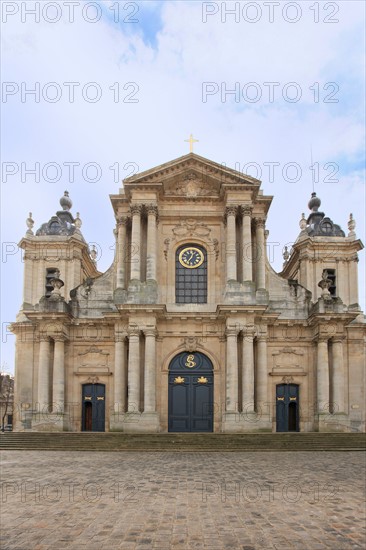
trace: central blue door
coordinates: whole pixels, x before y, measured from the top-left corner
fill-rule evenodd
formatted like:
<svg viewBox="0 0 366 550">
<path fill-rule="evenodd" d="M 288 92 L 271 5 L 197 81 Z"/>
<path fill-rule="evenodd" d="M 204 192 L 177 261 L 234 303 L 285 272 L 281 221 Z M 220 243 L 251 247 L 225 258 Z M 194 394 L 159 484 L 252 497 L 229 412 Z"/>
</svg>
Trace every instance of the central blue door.
<svg viewBox="0 0 366 550">
<path fill-rule="evenodd" d="M 169 388 L 168 405 L 169 409 L 168 432 L 213 432 L 213 368 L 210 359 L 201 353 L 193 353 L 183 352 L 176 356 L 172 361 L 169 368 Z"/>
</svg>

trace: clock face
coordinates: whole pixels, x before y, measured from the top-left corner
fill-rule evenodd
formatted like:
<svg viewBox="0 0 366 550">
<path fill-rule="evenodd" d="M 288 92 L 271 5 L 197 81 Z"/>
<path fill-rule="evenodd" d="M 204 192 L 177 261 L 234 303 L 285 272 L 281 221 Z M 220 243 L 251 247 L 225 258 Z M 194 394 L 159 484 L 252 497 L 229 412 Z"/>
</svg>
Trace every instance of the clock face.
<svg viewBox="0 0 366 550">
<path fill-rule="evenodd" d="M 197 248 L 193 247 L 187 247 L 182 250 L 179 255 L 179 261 L 184 267 L 192 269 L 198 267 L 202 264 L 204 260 L 204 256 L 201 250 Z"/>
<path fill-rule="evenodd" d="M 322 222 L 320 227 L 322 232 L 326 234 L 331 234 L 332 232 L 332 224 L 328 221 Z"/>
</svg>

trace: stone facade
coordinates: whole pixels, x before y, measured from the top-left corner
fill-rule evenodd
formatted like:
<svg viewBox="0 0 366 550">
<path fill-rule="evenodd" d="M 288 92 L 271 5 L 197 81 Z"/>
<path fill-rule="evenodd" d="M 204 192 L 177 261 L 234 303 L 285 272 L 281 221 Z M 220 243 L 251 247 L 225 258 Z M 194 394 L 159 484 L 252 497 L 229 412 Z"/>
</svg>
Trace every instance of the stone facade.
<svg viewBox="0 0 366 550">
<path fill-rule="evenodd" d="M 195 403 L 199 402 L 208 427 L 201 431 L 230 432 L 263 431 L 365 431 L 365 319 L 357 303 L 357 253 L 364 247 L 354 233 L 355 223 L 351 216 L 348 236 L 319 210 L 320 201 L 314 193 L 309 203 L 310 215 L 299 220 L 301 231 L 291 251 L 285 251 L 283 272 L 275 273 L 266 256 L 266 218 L 273 198 L 262 193 L 259 181 L 191 153 L 183 157 L 126 179 L 120 193 L 110 196 L 116 220 L 116 252 L 113 264 L 104 274 L 98 273 L 93 255 L 82 236 L 80 216 L 73 217 L 67 191 L 61 201 L 62 209 L 34 234 L 32 215 L 27 219 L 28 230 L 20 245 L 25 252 L 23 305 L 12 328 L 17 337 L 16 351 L 15 430 L 76 431 L 94 429 L 110 431 L 139 432 L 174 431 L 174 426 L 184 426 L 180 431 L 200 431 L 200 419 L 193 419 Z M 198 401 L 208 380 L 206 374 L 194 377 L 194 368 L 202 358 L 213 367 L 210 406 Z M 183 374 L 170 376 L 170 367 L 181 353 Z M 182 412 L 177 405 L 179 399 L 187 410 Z M 195 257 L 201 271 L 189 262 Z M 93 423 L 98 409 L 98 424 Z"/>
</svg>

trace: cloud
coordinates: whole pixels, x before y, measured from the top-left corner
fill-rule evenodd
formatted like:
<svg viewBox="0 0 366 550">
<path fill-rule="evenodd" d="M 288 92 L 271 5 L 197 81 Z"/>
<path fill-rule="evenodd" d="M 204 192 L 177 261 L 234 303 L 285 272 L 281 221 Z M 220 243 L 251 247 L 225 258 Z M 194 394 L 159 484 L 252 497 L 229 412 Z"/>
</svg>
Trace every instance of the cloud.
<svg viewBox="0 0 366 550">
<path fill-rule="evenodd" d="M 272 24 L 263 6 L 261 20 L 254 24 L 244 20 L 242 12 L 238 23 L 229 14 L 223 24 L 222 4 L 229 10 L 236 2 L 214 3 L 220 11 L 203 22 L 204 2 L 174 2 L 137 2 L 136 24 L 123 21 L 132 8 L 125 9 L 117 24 L 113 20 L 112 2 L 101 3 L 102 18 L 93 25 L 82 17 L 82 4 L 75 9 L 75 22 L 69 24 L 65 10 L 60 21 L 52 24 L 42 19 L 36 24 L 30 16 L 22 23 L 20 13 L 9 17 L 3 28 L 3 80 L 32 88 L 39 82 L 40 100 L 38 104 L 30 94 L 23 103 L 19 92 L 2 103 L 3 133 L 7 138 L 2 150 L 3 161 L 17 162 L 19 172 L 2 185 L 2 204 L 3 242 L 17 242 L 26 231 L 25 220 L 31 210 L 38 227 L 58 209 L 58 200 L 67 188 L 74 203 L 73 212 L 81 211 L 85 239 L 101 244 L 104 252 L 98 266 L 104 271 L 112 261 L 114 220 L 108 194 L 118 192 L 122 179 L 131 172 L 131 163 L 141 171 L 187 153 L 185 140 L 191 132 L 200 140 L 195 149 L 199 154 L 241 170 L 249 163 L 257 163 L 261 170 L 264 192 L 275 196 L 268 220 L 271 240 L 283 243 L 296 239 L 301 212 L 306 210 L 312 187 L 312 173 L 309 168 L 311 146 L 314 162 L 319 162 L 319 182 L 315 187 L 322 199 L 325 212 L 345 229 L 349 212 L 353 211 L 359 235 L 364 236 L 365 205 L 363 181 L 364 119 L 362 96 L 364 96 L 363 39 L 364 4 L 360 2 L 336 2 L 340 9 L 334 16 L 319 2 L 319 23 L 315 23 L 311 3 L 301 3 L 302 17 L 296 24 L 284 20 L 281 7 Z M 4 298 L 4 319 L 13 321 L 21 301 L 22 265 L 19 254 L 12 254 L 2 266 L 4 288 L 12 284 L 13 292 Z M 59 181 L 51 182 L 42 178 L 42 168 L 50 162 L 58 163 L 63 170 Z M 84 180 L 83 167 L 92 161 L 101 167 L 101 180 L 93 183 Z M 301 168 L 301 179 L 296 182 L 287 181 L 283 171 L 288 163 L 297 163 Z M 21 163 L 30 168 L 40 163 L 40 183 L 29 174 L 21 182 Z M 338 183 L 325 183 L 330 171 L 323 167 L 328 163 L 339 164 Z M 245 94 L 256 90 L 245 86 L 256 82 L 263 94 L 259 102 L 251 102 Z M 203 82 L 215 83 L 219 90 L 202 102 Z M 46 85 L 54 81 L 61 89 L 61 99 L 54 103 L 43 98 L 57 89 Z M 294 82 L 301 88 L 301 99 L 296 103 L 285 98 L 297 89 L 285 86 Z M 333 82 L 340 88 L 334 95 L 338 104 L 324 101 L 332 89 L 324 87 Z M 71 183 L 65 162 L 79 162 Z M 270 102 L 268 82 L 276 82 L 274 100 Z M 75 82 L 75 100 L 71 103 L 68 98 L 71 82 Z M 279 253 L 274 260 L 274 269 L 281 270 L 282 258 Z M 271 161 L 277 163 L 272 181 L 268 165 Z M 234 90 L 239 85 L 239 101 L 225 90 Z M 325 17 L 339 18 L 339 23 L 324 23 Z M 99 102 L 90 100 L 99 89 L 102 93 Z M 360 273 L 364 273 L 364 253 L 360 257 Z"/>
</svg>

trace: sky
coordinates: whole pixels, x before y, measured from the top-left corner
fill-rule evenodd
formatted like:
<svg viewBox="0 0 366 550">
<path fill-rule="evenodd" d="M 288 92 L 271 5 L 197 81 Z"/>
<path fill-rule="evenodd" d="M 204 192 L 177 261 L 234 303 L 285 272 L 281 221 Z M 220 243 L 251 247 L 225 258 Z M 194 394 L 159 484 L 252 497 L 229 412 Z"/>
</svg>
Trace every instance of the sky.
<svg viewBox="0 0 366 550">
<path fill-rule="evenodd" d="M 191 132 L 198 141 L 194 150 L 197 154 L 262 180 L 263 193 L 275 196 L 267 220 L 272 268 L 282 271 L 282 248 L 297 239 L 301 212 L 309 213 L 307 206 L 313 187 L 322 201 L 321 210 L 346 231 L 350 212 L 355 216 L 357 236 L 365 243 L 365 111 L 364 107 L 365 85 L 365 3 L 360 1 L 316 2 L 240 2 L 158 1 L 137 2 L 80 0 L 73 2 L 1 2 L 1 32 L 2 95 L 1 100 L 1 229 L 2 255 L 1 264 L 2 370 L 14 372 L 14 339 L 7 327 L 14 320 L 22 302 L 23 262 L 18 243 L 25 234 L 27 213 L 32 212 L 36 230 L 59 209 L 59 200 L 66 188 L 73 202 L 72 213 L 80 212 L 84 238 L 98 247 L 98 270 L 105 271 L 113 261 L 115 219 L 108 195 L 118 193 L 124 178 L 189 153 L 187 139 Z M 360 305 L 365 312 L 365 252 L 359 254 Z"/>
</svg>

